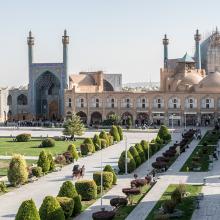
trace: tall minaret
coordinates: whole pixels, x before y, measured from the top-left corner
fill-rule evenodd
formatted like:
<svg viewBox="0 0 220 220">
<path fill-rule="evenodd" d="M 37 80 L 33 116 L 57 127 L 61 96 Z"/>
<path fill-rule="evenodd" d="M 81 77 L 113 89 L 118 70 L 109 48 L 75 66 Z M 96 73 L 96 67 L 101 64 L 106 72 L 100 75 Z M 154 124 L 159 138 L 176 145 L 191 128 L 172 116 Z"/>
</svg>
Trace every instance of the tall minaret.
<svg viewBox="0 0 220 220">
<path fill-rule="evenodd" d="M 166 34 L 165 33 L 163 41 L 164 49 L 164 68 L 168 68 L 168 62 L 167 64 L 168 60 L 168 49 L 169 39 L 168 39 Z"/>
<path fill-rule="evenodd" d="M 200 46 L 201 34 L 200 36 L 199 31 L 197 28 L 196 33 L 194 36 L 196 49 L 195 52 L 196 70 L 197 69 L 201 69 L 201 57 L 200 50 Z"/>
<path fill-rule="evenodd" d="M 33 62 L 33 52 L 34 38 L 32 35 L 32 33 L 33 32 L 29 31 L 29 36 L 27 37 L 28 51 L 28 59 L 29 67 Z"/>
<path fill-rule="evenodd" d="M 67 36 L 67 32 L 68 31 L 64 30 L 64 36 L 62 37 L 63 49 L 63 58 L 64 70 L 65 80 L 65 84 L 64 88 L 67 89 L 68 87 L 68 48 L 69 40 L 69 36 Z"/>
</svg>

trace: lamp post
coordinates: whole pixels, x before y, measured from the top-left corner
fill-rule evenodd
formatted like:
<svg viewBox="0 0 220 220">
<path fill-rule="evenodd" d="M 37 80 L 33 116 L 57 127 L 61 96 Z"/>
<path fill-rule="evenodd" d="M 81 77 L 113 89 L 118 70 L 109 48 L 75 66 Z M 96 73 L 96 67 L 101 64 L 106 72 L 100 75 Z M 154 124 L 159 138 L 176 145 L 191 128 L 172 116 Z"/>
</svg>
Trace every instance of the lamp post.
<svg viewBox="0 0 220 220">
<path fill-rule="evenodd" d="M 101 211 L 104 211 L 103 204 L 103 167 L 102 169 L 103 165 L 102 162 L 103 164 L 102 159 L 102 149 L 100 153 L 101 153 Z"/>
<path fill-rule="evenodd" d="M 149 150 L 150 146 L 149 135 L 149 126 L 147 129 L 147 134 L 148 148 L 148 161 L 147 168 L 148 166 L 147 170 L 149 171 L 150 169 L 149 160 L 150 154 L 149 156 L 150 152 L 150 148 Z"/>
<path fill-rule="evenodd" d="M 125 136 L 125 173 L 127 176 L 127 137 L 125 134 L 124 138 Z"/>
</svg>

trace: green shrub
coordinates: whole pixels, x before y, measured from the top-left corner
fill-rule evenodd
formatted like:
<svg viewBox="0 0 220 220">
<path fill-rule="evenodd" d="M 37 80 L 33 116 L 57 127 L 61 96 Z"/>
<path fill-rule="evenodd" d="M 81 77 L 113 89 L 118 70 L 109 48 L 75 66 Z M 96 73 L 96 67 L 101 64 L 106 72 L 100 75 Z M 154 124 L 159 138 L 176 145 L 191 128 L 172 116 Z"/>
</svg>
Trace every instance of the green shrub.
<svg viewBox="0 0 220 220">
<path fill-rule="evenodd" d="M 120 140 L 123 140 L 123 131 L 121 127 L 122 126 L 117 126 L 119 137 L 120 135 Z"/>
<path fill-rule="evenodd" d="M 156 140 L 155 138 L 155 142 L 161 145 L 162 145 L 164 141 L 163 142 L 163 138 L 162 140 L 157 134 Z"/>
<path fill-rule="evenodd" d="M 91 138 L 85 138 L 83 143 L 86 144 L 88 144 L 92 146 L 92 152 L 91 150 L 92 153 L 95 152 L 95 147 Z"/>
<path fill-rule="evenodd" d="M 129 173 L 133 172 L 136 168 L 136 163 L 133 157 L 129 151 L 127 151 L 127 157 L 129 160 L 129 162 L 127 164 L 127 169 L 128 173 Z M 125 171 L 125 152 L 124 150 L 121 154 L 121 155 L 118 162 L 118 166 L 120 171 L 124 173 Z"/>
<path fill-rule="evenodd" d="M 42 168 L 40 167 L 33 167 L 32 169 L 32 173 L 35 177 L 39 177 L 42 176 L 43 172 L 42 174 Z"/>
<path fill-rule="evenodd" d="M 146 161 L 145 154 L 145 153 L 141 145 L 142 144 L 137 143 L 136 145 L 135 143 L 135 147 L 141 159 L 141 163 L 145 162 Z"/>
<path fill-rule="evenodd" d="M 106 165 L 103 170 L 104 171 L 112 172 L 113 176 L 113 180 L 112 184 L 115 185 L 117 182 L 117 176 L 114 170 L 113 169 L 110 165 Z"/>
<path fill-rule="evenodd" d="M 109 146 L 113 145 L 114 143 L 114 138 L 109 134 L 107 134 L 107 135 L 109 142 Z"/>
<path fill-rule="evenodd" d="M 152 139 L 150 143 L 150 147 L 152 154 L 152 155 L 156 153 L 158 149 L 157 144 L 156 144 L 154 139 Z"/>
<path fill-rule="evenodd" d="M 101 147 L 102 149 L 107 147 L 107 141 L 104 139 L 100 139 L 101 143 Z"/>
<path fill-rule="evenodd" d="M 69 219 L 72 216 L 74 208 L 74 200 L 72 198 L 64 197 L 58 197 L 56 198 L 60 205 L 64 213 L 65 217 L 65 219 Z"/>
<path fill-rule="evenodd" d="M 68 180 L 69 181 L 65 181 L 60 188 L 58 195 L 58 197 L 64 197 L 73 198 L 77 196 L 78 194 L 72 182 Z"/>
<path fill-rule="evenodd" d="M 141 161 L 141 159 L 138 152 L 134 146 L 131 146 L 129 149 L 129 151 L 133 157 L 136 163 L 137 168 L 139 165 L 140 167 Z"/>
<path fill-rule="evenodd" d="M 171 135 L 168 129 L 165 125 L 161 125 L 161 126 L 158 133 L 159 138 L 163 139 L 165 141 L 170 141 L 171 139 Z"/>
<path fill-rule="evenodd" d="M 109 133 L 113 136 L 114 140 L 115 141 L 119 142 L 120 140 L 120 138 L 117 127 L 116 127 L 114 124 L 111 128 Z"/>
<path fill-rule="evenodd" d="M 6 182 L 0 181 L 0 192 L 4 192 L 3 193 L 7 192 L 7 188 L 5 184 L 5 183 Z"/>
<path fill-rule="evenodd" d="M 10 162 L 8 171 L 7 176 L 8 176 L 8 180 L 12 185 L 16 186 L 20 184 L 24 184 L 28 180 L 28 176 L 27 165 L 25 160 L 24 157 L 18 154 L 13 156 Z"/>
<path fill-rule="evenodd" d="M 81 154 L 84 155 L 88 155 L 88 153 L 92 153 L 93 151 L 94 146 L 90 144 L 81 144 L 80 146 Z"/>
<path fill-rule="evenodd" d="M 39 156 L 39 158 L 37 164 L 37 165 L 42 168 L 42 172 L 45 173 L 49 171 L 50 167 L 50 162 L 48 158 L 47 154 L 45 150 L 41 151 L 41 152 Z"/>
<path fill-rule="evenodd" d="M 63 211 L 59 203 L 56 198 L 55 198 L 51 196 L 46 196 L 44 199 L 42 204 L 39 210 L 40 218 L 42 220 L 65 220 L 64 212 Z"/>
<path fill-rule="evenodd" d="M 77 161 L 79 157 L 78 153 L 74 144 L 70 144 L 67 149 L 67 151 L 69 151 L 70 152 L 73 159 Z"/>
<path fill-rule="evenodd" d="M 80 195 L 76 195 L 78 196 L 74 197 L 74 207 L 73 214 L 76 215 L 80 213 L 82 209 L 81 196 Z"/>
<path fill-rule="evenodd" d="M 151 155 L 151 148 L 149 146 L 149 142 L 148 142 L 144 140 L 143 139 L 140 143 L 143 149 L 145 154 L 145 158 L 148 159 L 148 151 L 149 153 L 149 158 Z"/>
<path fill-rule="evenodd" d="M 27 200 L 22 202 L 21 206 L 20 206 L 16 215 L 15 220 L 40 220 L 40 216 L 37 209 L 35 204 L 33 200 L 31 199 L 32 200 Z"/>
<path fill-rule="evenodd" d="M 82 200 L 88 201 L 96 198 L 97 196 L 97 186 L 95 182 L 93 181 L 95 180 L 80 180 L 75 183 L 75 185 L 76 189 L 79 195 L 80 194 L 82 198 Z"/>
<path fill-rule="evenodd" d="M 45 148 L 50 147 L 54 147 L 55 145 L 55 140 L 51 138 L 47 138 L 43 139 L 41 144 L 40 147 Z"/>
<path fill-rule="evenodd" d="M 97 172 L 93 173 L 93 179 L 98 187 L 99 186 L 101 185 L 101 176 L 102 174 L 103 184 L 104 189 L 106 189 L 111 188 L 113 181 L 113 176 L 112 172 L 102 171 L 104 172 Z"/>
<path fill-rule="evenodd" d="M 55 169 L 55 163 L 53 157 L 51 153 L 49 153 L 48 152 L 47 157 L 49 161 L 50 166 L 49 171 L 54 171 Z"/>
<path fill-rule="evenodd" d="M 19 142 L 27 142 L 31 140 L 31 134 L 22 133 L 24 134 L 20 134 L 16 136 L 16 141 Z"/>
<path fill-rule="evenodd" d="M 168 200 L 163 203 L 163 208 L 165 213 L 169 213 L 169 214 L 173 213 L 176 206 L 176 203 L 175 202 L 171 200 Z"/>
<path fill-rule="evenodd" d="M 101 149 L 101 142 L 99 137 L 96 133 L 93 138 L 93 143 L 95 147 L 96 152 L 97 151 Z"/>
<path fill-rule="evenodd" d="M 99 135 L 100 140 L 101 139 L 105 139 L 107 143 L 107 148 L 109 145 L 109 139 L 107 133 L 105 131 L 101 131 Z"/>
</svg>

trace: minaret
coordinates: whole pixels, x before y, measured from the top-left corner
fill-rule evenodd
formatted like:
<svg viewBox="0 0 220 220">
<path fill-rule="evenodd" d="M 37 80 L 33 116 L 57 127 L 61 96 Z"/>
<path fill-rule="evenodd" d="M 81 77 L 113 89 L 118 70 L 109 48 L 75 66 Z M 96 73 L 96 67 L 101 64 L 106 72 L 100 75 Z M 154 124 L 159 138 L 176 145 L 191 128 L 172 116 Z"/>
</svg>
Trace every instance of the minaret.
<svg viewBox="0 0 220 220">
<path fill-rule="evenodd" d="M 164 49 L 164 68 L 168 68 L 168 62 L 167 64 L 168 60 L 168 49 L 169 39 L 168 39 L 166 34 L 165 33 L 163 41 Z"/>
<path fill-rule="evenodd" d="M 69 88 L 68 87 L 68 48 L 69 40 L 69 36 L 67 36 L 67 32 L 68 31 L 64 30 L 64 36 L 62 37 L 63 49 L 63 58 L 64 70 L 65 80 L 64 78 L 65 82 L 65 89 Z"/>
<path fill-rule="evenodd" d="M 33 32 L 29 31 L 29 36 L 27 37 L 28 51 L 28 59 L 29 67 L 33 62 L 33 52 L 34 38 L 32 35 L 32 33 Z"/>
<path fill-rule="evenodd" d="M 196 49 L 195 51 L 195 55 L 196 69 L 201 69 L 201 57 L 200 50 L 200 46 L 201 34 L 200 36 L 199 31 L 197 28 L 196 33 L 194 36 Z"/>
</svg>

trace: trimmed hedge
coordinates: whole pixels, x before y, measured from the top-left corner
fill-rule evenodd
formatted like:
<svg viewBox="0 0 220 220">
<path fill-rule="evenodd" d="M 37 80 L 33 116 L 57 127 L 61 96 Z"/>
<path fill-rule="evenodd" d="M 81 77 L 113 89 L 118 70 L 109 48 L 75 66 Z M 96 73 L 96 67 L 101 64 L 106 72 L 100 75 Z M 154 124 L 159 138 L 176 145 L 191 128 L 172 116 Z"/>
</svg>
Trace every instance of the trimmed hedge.
<svg viewBox="0 0 220 220">
<path fill-rule="evenodd" d="M 17 142 L 27 142 L 31 140 L 31 134 L 23 133 L 18 135 L 17 135 L 15 139 L 16 139 Z"/>
<path fill-rule="evenodd" d="M 103 184 L 104 189 L 106 189 L 111 188 L 113 181 L 113 176 L 112 172 L 104 171 L 102 172 L 97 172 L 93 173 L 93 179 L 95 182 L 97 186 L 101 186 L 101 176 L 102 174 Z"/>
<path fill-rule="evenodd" d="M 165 141 L 170 141 L 171 139 L 171 135 L 168 129 L 165 125 L 161 125 L 160 130 L 159 128 L 158 136 Z"/>
<path fill-rule="evenodd" d="M 42 168 L 42 172 L 45 173 L 49 171 L 50 169 L 50 160 L 48 158 L 47 154 L 45 150 L 41 151 L 41 152 L 39 156 L 39 158 L 37 164 L 37 165 Z"/>
<path fill-rule="evenodd" d="M 42 220 L 65 220 L 64 212 L 63 211 L 59 203 L 56 198 L 55 198 L 51 196 L 46 196 L 44 199 L 42 204 L 39 210 L 40 218 Z"/>
<path fill-rule="evenodd" d="M 141 145 L 142 144 L 137 143 L 136 145 L 135 143 L 135 147 L 141 159 L 141 163 L 145 162 L 146 160 L 145 153 Z"/>
<path fill-rule="evenodd" d="M 112 184 L 115 185 L 116 185 L 117 181 L 117 176 L 115 172 L 111 166 L 110 165 L 106 165 L 103 170 L 104 171 L 112 172 L 113 176 L 113 180 Z"/>
<path fill-rule="evenodd" d="M 40 216 L 37 209 L 35 204 L 33 200 L 31 199 L 32 200 L 27 200 L 22 202 L 21 206 L 20 206 L 16 215 L 15 220 L 40 220 Z"/>
<path fill-rule="evenodd" d="M 78 195 L 72 199 L 74 199 L 74 209 L 73 214 L 76 215 L 80 213 L 82 209 L 81 197 L 82 196 Z"/>
<path fill-rule="evenodd" d="M 77 161 L 79 157 L 78 153 L 76 149 L 76 146 L 74 144 L 70 144 L 67 149 L 68 153 L 69 151 L 73 159 Z"/>
<path fill-rule="evenodd" d="M 101 143 L 101 147 L 102 149 L 108 147 L 107 142 L 105 139 L 100 139 Z"/>
<path fill-rule="evenodd" d="M 95 151 L 95 147 L 91 138 L 85 138 L 83 143 L 86 144 L 88 144 L 92 146 L 92 151 L 90 152 L 94 153 Z"/>
<path fill-rule="evenodd" d="M 73 198 L 77 196 L 78 194 L 73 184 L 70 180 L 66 181 L 65 181 L 60 188 L 58 195 L 58 197 L 64 197 Z"/>
<path fill-rule="evenodd" d="M 28 180 L 28 176 L 27 165 L 25 160 L 24 157 L 18 154 L 13 156 L 9 164 L 9 167 L 7 175 L 8 177 L 8 181 L 14 186 L 16 186 L 20 184 L 24 184 Z"/>
<path fill-rule="evenodd" d="M 33 176 L 38 177 L 42 176 L 43 172 L 42 173 L 42 168 L 40 167 L 34 167 L 33 166 L 32 171 Z"/>
<path fill-rule="evenodd" d="M 93 143 L 95 147 L 96 152 L 97 151 L 101 149 L 101 142 L 99 137 L 96 133 L 93 138 Z"/>
<path fill-rule="evenodd" d="M 94 146 L 90 144 L 81 144 L 80 146 L 81 154 L 85 156 L 86 155 L 88 155 L 88 153 L 93 153 Z"/>
<path fill-rule="evenodd" d="M 120 135 L 120 140 L 123 140 L 123 131 L 121 127 L 122 126 L 117 126 L 119 137 Z"/>
<path fill-rule="evenodd" d="M 64 213 L 65 217 L 65 219 L 69 219 L 72 216 L 74 208 L 74 200 L 72 198 L 64 197 L 58 197 L 56 198 L 60 205 Z"/>
<path fill-rule="evenodd" d="M 75 183 L 75 185 L 76 189 L 79 195 L 80 194 L 82 198 L 82 200 L 88 201 L 96 198 L 97 196 L 97 186 L 94 180 L 80 180 Z"/>
<path fill-rule="evenodd" d="M 112 136 L 109 134 L 107 134 L 107 135 L 109 142 L 109 146 L 113 145 L 114 144 L 114 140 L 113 136 Z"/>
<path fill-rule="evenodd" d="M 114 124 L 111 128 L 109 133 L 113 136 L 114 140 L 115 141 L 119 142 L 120 140 L 120 136 L 117 128 Z"/>
<path fill-rule="evenodd" d="M 53 157 L 51 153 L 47 153 L 47 157 L 50 165 L 49 170 L 50 171 L 54 171 L 55 169 L 55 163 Z"/>
<path fill-rule="evenodd" d="M 131 146 L 129 149 L 129 151 L 133 157 L 136 163 L 137 168 L 141 163 L 141 159 L 138 152 L 134 146 Z"/>
<path fill-rule="evenodd" d="M 143 149 L 145 154 L 145 158 L 148 159 L 148 150 L 149 152 L 149 157 L 150 157 L 152 153 L 151 152 L 151 148 L 149 146 L 149 142 L 148 142 L 144 140 L 143 139 L 140 143 Z M 149 147 L 149 151 L 148 149 Z"/>
<path fill-rule="evenodd" d="M 105 131 L 101 131 L 99 135 L 100 139 L 105 139 L 107 143 L 107 148 L 109 145 L 109 139 L 107 133 Z"/>
<path fill-rule="evenodd" d="M 136 168 L 136 163 L 133 157 L 129 151 L 127 151 L 127 158 L 131 159 L 130 160 L 127 164 L 127 169 L 128 173 L 129 173 L 133 172 Z M 120 171 L 124 173 L 125 171 L 125 152 L 124 150 L 121 154 L 121 155 L 118 162 L 118 166 Z"/>
<path fill-rule="evenodd" d="M 40 147 L 45 148 L 50 147 L 54 147 L 55 145 L 55 140 L 51 138 L 47 138 L 43 139 L 41 144 Z"/>
</svg>

